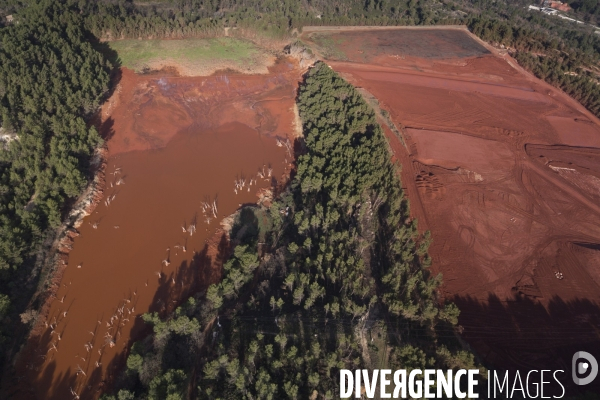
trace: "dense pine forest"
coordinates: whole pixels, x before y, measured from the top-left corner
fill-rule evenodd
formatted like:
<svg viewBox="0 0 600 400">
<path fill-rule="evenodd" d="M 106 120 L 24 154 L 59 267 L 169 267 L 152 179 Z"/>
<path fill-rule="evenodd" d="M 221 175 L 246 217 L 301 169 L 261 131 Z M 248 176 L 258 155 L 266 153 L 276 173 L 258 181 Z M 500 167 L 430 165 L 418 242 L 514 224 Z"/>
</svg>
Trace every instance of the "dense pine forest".
<svg viewBox="0 0 600 400">
<path fill-rule="evenodd" d="M 398 166 L 391 163 L 385 138 L 372 110 L 353 87 L 322 63 L 318 63 L 307 73 L 299 91 L 298 100 L 304 135 L 304 150 L 297 160 L 297 173 L 286 191 L 268 208 L 242 208 L 232 234 L 236 247 L 225 267 L 222 281 L 188 301 L 164 320 L 156 314 L 146 314 L 143 319 L 153 326 L 154 333 L 145 340 L 134 344 L 117 395 L 105 399 L 147 398 L 152 399 L 271 399 L 334 398 L 339 395 L 339 368 L 372 368 L 474 368 L 474 356 L 461 348 L 454 332 L 458 311 L 454 304 L 440 305 L 436 293 L 441 278 L 429 275 L 428 235 L 420 235 L 399 182 Z"/>
<path fill-rule="evenodd" d="M 153 314 L 145 317 L 155 334 L 134 346 L 115 396 L 123 400 L 140 394 L 155 399 L 191 395 L 209 398 L 306 398 L 315 394 L 336 393 L 336 369 L 363 366 L 453 367 L 474 365 L 474 357 L 459 346 L 453 328 L 459 311 L 452 305 L 439 305 L 435 290 L 441 279 L 428 276 L 427 236 L 419 235 L 402 192 L 383 137 L 370 109 L 349 85 L 320 63 L 306 77 L 298 97 L 305 137 L 304 150 L 291 185 L 269 209 L 242 209 L 233 233 L 237 246 L 224 270 L 223 282 L 192 298 L 166 319 Z M 600 117 L 600 98 L 598 84 L 600 38 L 590 26 L 575 24 L 525 9 L 531 3 L 484 0 L 366 0 L 314 1 L 270 0 L 0 0 L 0 368 L 6 371 L 36 315 L 23 311 L 41 306 L 31 302 L 34 291 L 46 283 L 40 273 L 38 256 L 43 243 L 51 241 L 69 209 L 91 178 L 93 154 L 103 143 L 91 121 L 109 90 L 109 73 L 119 65 L 118 59 L 103 52 L 99 41 L 127 38 L 219 37 L 225 27 L 235 27 L 238 35 L 291 39 L 304 25 L 414 25 L 463 24 L 481 38 L 510 52 L 522 66 L 575 98 Z M 598 3 L 578 0 L 570 3 L 579 17 L 597 24 Z"/>
</svg>

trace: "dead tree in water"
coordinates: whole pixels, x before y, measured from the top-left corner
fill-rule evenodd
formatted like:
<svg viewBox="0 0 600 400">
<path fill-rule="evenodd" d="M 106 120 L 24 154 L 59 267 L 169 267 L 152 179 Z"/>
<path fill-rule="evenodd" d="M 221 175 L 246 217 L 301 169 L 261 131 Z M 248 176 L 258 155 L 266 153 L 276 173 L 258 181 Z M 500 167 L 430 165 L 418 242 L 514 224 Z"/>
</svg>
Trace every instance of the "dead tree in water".
<svg viewBox="0 0 600 400">
<path fill-rule="evenodd" d="M 212 204 L 212 211 L 214 218 L 217 218 L 218 211 L 217 204 L 217 198 L 215 197 Z"/>
<path fill-rule="evenodd" d="M 80 398 L 80 396 L 74 391 L 72 387 L 70 387 L 70 390 L 71 394 L 74 398 L 74 400 L 79 400 Z"/>
<path fill-rule="evenodd" d="M 55 343 L 51 343 L 51 347 L 50 348 L 47 352 L 48 353 L 53 350 L 56 350 L 54 351 L 58 352 L 58 350 Z"/>
<path fill-rule="evenodd" d="M 291 156 L 292 154 L 292 147 L 291 143 L 289 139 L 285 139 L 287 140 L 283 143 L 285 145 L 288 155 Z"/>
<path fill-rule="evenodd" d="M 201 206 L 203 214 L 206 214 L 207 210 L 211 209 L 210 208 L 210 198 L 207 196 L 206 196 L 204 201 L 201 202 Z"/>
<path fill-rule="evenodd" d="M 244 188 L 246 184 L 246 179 L 242 173 L 240 178 L 239 179 L 236 175 L 236 179 L 234 181 L 234 191 L 236 194 Z"/>
<path fill-rule="evenodd" d="M 195 223 L 191 224 L 190 224 L 187 230 L 191 237 L 196 231 L 196 227 Z M 184 251 L 185 253 L 185 250 Z"/>
<path fill-rule="evenodd" d="M 77 366 L 77 370 L 76 368 L 77 374 L 76 372 L 77 377 L 80 373 L 84 376 L 87 376 L 83 369 L 78 365 Z"/>
<path fill-rule="evenodd" d="M 115 346 L 115 342 L 112 336 L 107 332 L 105 335 L 105 345 L 107 345 L 111 348 L 113 348 Z"/>
</svg>

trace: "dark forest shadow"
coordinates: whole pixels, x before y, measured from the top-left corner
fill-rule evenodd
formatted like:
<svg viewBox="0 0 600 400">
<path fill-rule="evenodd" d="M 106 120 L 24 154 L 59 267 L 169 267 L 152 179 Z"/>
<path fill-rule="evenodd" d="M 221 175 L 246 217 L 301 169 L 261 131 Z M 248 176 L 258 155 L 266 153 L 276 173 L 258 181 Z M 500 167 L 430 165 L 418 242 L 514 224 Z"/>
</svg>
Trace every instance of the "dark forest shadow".
<svg viewBox="0 0 600 400">
<path fill-rule="evenodd" d="M 56 342 L 56 333 L 49 328 L 43 331 L 39 337 L 30 340 L 27 360 L 35 360 L 24 366 L 23 376 L 15 374 L 15 386 L 8 391 L 14 399 L 36 399 L 35 388 L 47 388 L 47 394 L 53 398 L 75 399 L 74 392 L 82 399 L 97 398 L 100 394 L 113 389 L 122 379 L 122 373 L 132 345 L 148 336 L 152 331 L 152 326 L 146 323 L 140 318 L 135 318 L 129 339 L 125 342 L 116 335 L 115 345 L 118 350 L 117 353 L 107 365 L 103 364 L 101 355 L 99 361 L 106 370 L 104 377 L 101 368 L 95 366 L 96 357 L 86 356 L 85 349 L 82 348 L 82 360 L 74 360 L 73 368 L 66 373 L 55 376 L 56 364 L 53 360 L 55 350 L 47 351 L 53 343 L 58 343 L 58 351 L 60 351 L 60 342 Z M 167 318 L 176 307 L 196 293 L 206 289 L 209 285 L 221 281 L 222 267 L 229 253 L 229 243 L 227 235 L 223 233 L 219 237 L 203 247 L 202 251 L 195 253 L 190 263 L 183 261 L 176 268 L 172 266 L 164 269 L 158 286 L 148 312 L 157 312 L 161 318 Z M 103 349 L 107 344 L 106 340 L 98 334 L 98 324 L 88 329 L 92 334 L 93 352 Z M 38 370 L 38 376 L 30 380 L 30 385 L 22 384 L 28 380 L 26 375 L 34 376 Z M 48 317 L 49 322 L 53 322 L 55 317 L 60 322 L 61 313 Z M 77 373 L 77 366 L 81 367 L 88 374 Z M 135 296 L 128 295 L 133 300 L 129 306 L 136 306 Z M 119 305 L 113 310 L 115 316 Z M 104 318 L 99 318 L 104 322 Z"/>
<path fill-rule="evenodd" d="M 129 344 L 125 342 L 116 344 L 123 347 L 107 365 L 103 365 L 107 371 L 107 376 L 103 377 L 102 368 L 92 365 L 92 357 L 87 356 L 87 361 L 74 361 L 74 367 L 67 372 L 54 377 L 56 369 L 56 362 L 52 360 L 54 351 L 46 353 L 47 360 L 42 373 L 28 385 L 17 385 L 18 389 L 12 393 L 16 399 L 37 399 L 34 388 L 46 388 L 47 397 L 62 399 L 75 399 L 77 395 L 81 399 L 88 399 L 97 398 L 105 389 L 110 387 L 116 376 L 114 372 L 125 363 Z M 41 336 L 38 348 L 45 348 L 44 344 L 50 341 L 50 334 L 48 330 Z M 32 372 L 37 371 L 40 367 L 33 364 L 26 367 Z M 95 348 L 103 348 L 99 342 L 103 339 L 100 337 L 94 342 Z M 136 320 L 134 330 L 138 330 L 137 326 L 144 323 L 140 320 Z M 85 370 L 86 374 L 76 372 L 78 366 Z M 99 362 L 103 361 L 101 355 Z"/>
<path fill-rule="evenodd" d="M 259 233 L 259 228 L 258 219 L 253 209 L 257 207 L 255 203 L 250 205 L 244 205 L 239 214 L 235 220 L 231 230 L 231 236 L 233 241 L 240 242 L 244 242 L 244 240 L 250 237 L 257 237 Z"/>
<path fill-rule="evenodd" d="M 586 299 L 579 299 L 567 302 L 557 297 L 552 298 L 546 307 L 541 303 L 527 296 L 517 295 L 503 301 L 491 293 L 486 302 L 469 297 L 456 296 L 453 300 L 461 310 L 459 321 L 462 336 L 473 348 L 482 359 L 487 367 L 494 370 L 525 371 L 546 369 L 566 371 L 558 378 L 565 387 L 567 396 L 589 392 L 600 393 L 600 378 L 586 386 L 576 386 L 571 378 L 572 368 L 572 357 L 576 351 L 588 351 L 600 361 L 600 306 Z"/>
<path fill-rule="evenodd" d="M 122 63 L 117 52 L 111 48 L 109 44 L 105 41 L 101 41 L 93 35 L 89 35 L 87 38 L 90 43 L 94 49 L 103 55 L 110 63 L 115 69 L 121 68 Z"/>
<path fill-rule="evenodd" d="M 97 127 L 99 133 L 103 140 L 106 142 L 108 141 L 114 136 L 115 132 L 113 128 L 114 124 L 114 120 L 112 117 L 108 117 L 104 122 L 98 122 Z"/>
<path fill-rule="evenodd" d="M 212 284 L 220 281 L 222 273 L 222 267 L 229 254 L 229 242 L 227 236 L 224 232 L 218 241 L 205 244 L 202 250 L 195 253 L 190 263 L 183 261 L 176 267 L 171 266 L 164 268 L 159 281 L 159 286 L 155 293 L 148 312 L 156 312 L 162 318 L 168 318 L 173 311 L 190 297 L 206 289 Z M 102 383 L 102 389 L 117 391 L 128 384 L 127 379 L 123 379 L 123 372 L 130 349 L 135 342 L 142 341 L 152 332 L 152 326 L 146 323 L 140 318 L 136 318 L 135 324 L 132 330 L 130 338 L 123 351 L 116 357 L 109 367 L 111 372 L 110 377 L 95 386 L 99 388 Z"/>
</svg>

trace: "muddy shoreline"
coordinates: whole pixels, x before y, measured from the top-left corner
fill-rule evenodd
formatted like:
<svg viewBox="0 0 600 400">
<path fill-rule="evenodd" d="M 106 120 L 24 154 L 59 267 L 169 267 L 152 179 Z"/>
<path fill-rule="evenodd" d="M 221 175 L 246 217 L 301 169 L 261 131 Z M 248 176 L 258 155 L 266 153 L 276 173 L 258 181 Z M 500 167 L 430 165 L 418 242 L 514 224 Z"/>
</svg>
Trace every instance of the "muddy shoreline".
<svg viewBox="0 0 600 400">
<path fill-rule="evenodd" d="M 17 359 L 16 372 L 26 378 L 18 384 L 17 398 L 65 398 L 72 390 L 87 398 L 96 398 L 106 389 L 125 361 L 130 344 L 147 329 L 137 317 L 146 311 L 164 313 L 174 308 L 181 299 L 219 279 L 222 262 L 227 256 L 227 230 L 213 224 L 246 203 L 270 202 L 271 194 L 287 182 L 293 163 L 293 143 L 301 131 L 295 104 L 295 91 L 302 72 L 293 59 L 285 59 L 270 67 L 269 74 L 248 75 L 222 71 L 206 77 L 180 77 L 168 72 L 139 75 L 123 69 L 113 94 L 102 107 L 99 128 L 105 138 L 105 147 L 97 154 L 94 178 L 71 211 L 61 234 L 57 236 L 47 260 L 53 260 L 45 291 L 45 301 L 27 341 Z M 246 179 L 246 186 L 234 193 L 233 180 Z M 201 204 L 218 202 L 218 209 L 208 210 Z"/>
<path fill-rule="evenodd" d="M 39 297 L 45 298 L 30 332 L 29 337 L 34 337 L 38 335 L 44 320 L 47 318 L 50 304 L 56 296 L 56 292 L 59 288 L 63 273 L 67 265 L 75 238 L 80 235 L 78 229 L 86 216 L 91 215 L 99 204 L 104 192 L 107 149 L 103 146 L 95 151 L 91 164 L 94 168 L 93 179 L 75 202 L 69 213 L 65 222 L 58 228 L 47 254 L 42 263 L 40 275 L 47 277 L 39 284 L 45 286 L 37 290 L 31 303 L 38 301 Z"/>
</svg>

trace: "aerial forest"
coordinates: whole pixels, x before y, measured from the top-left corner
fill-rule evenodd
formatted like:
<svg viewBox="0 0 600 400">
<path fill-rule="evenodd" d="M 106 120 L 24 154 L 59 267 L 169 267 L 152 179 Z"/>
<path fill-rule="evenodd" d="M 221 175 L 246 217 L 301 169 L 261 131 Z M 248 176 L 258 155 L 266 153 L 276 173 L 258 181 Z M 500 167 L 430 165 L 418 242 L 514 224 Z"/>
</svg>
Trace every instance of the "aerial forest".
<svg viewBox="0 0 600 400">
<path fill-rule="evenodd" d="M 475 366 L 474 356 L 460 345 L 455 333 L 458 311 L 454 303 L 442 304 L 436 292 L 442 277 L 430 274 L 429 234 L 419 234 L 416 220 L 410 217 L 408 201 L 401 188 L 397 166 L 391 162 L 386 140 L 371 108 L 354 88 L 320 61 L 306 74 L 297 99 L 303 126 L 302 154 L 297 158 L 297 172 L 289 186 L 270 207 L 245 207 L 239 211 L 232 232 L 233 251 L 223 269 L 223 280 L 191 298 L 170 315 L 144 314 L 144 321 L 153 327 L 153 334 L 134 345 L 127 361 L 127 366 L 114 395 L 106 395 L 105 399 L 147 398 L 152 399 L 274 399 L 335 398 L 339 393 L 339 368 L 374 368 L 471 368 Z"/>
<path fill-rule="evenodd" d="M 390 161 L 387 145 L 372 111 L 355 90 L 322 63 L 309 70 L 299 89 L 298 101 L 304 134 L 294 176 L 289 186 L 269 208 L 242 208 L 231 236 L 235 247 L 223 269 L 223 281 L 188 299 L 171 315 L 148 314 L 144 317 L 154 334 L 132 346 L 125 371 L 118 380 L 114 398 L 123 399 L 145 396 L 149 398 L 310 398 L 315 393 L 327 397 L 337 392 L 339 367 L 464 367 L 475 365 L 474 356 L 460 346 L 454 329 L 459 311 L 453 304 L 441 304 L 436 292 L 442 278 L 429 273 L 428 234 L 419 232 L 399 182 L 398 167 Z M 94 165 L 103 142 L 93 119 L 111 89 L 110 75 L 121 65 L 117 56 L 102 46 L 102 40 L 161 38 L 212 37 L 222 35 L 225 27 L 236 28 L 231 35 L 289 40 L 307 25 L 465 25 L 478 37 L 508 52 L 526 69 L 578 100 L 596 116 L 600 116 L 599 62 L 600 38 L 593 28 L 527 10 L 525 0 L 513 2 L 486 0 L 350 0 L 330 1 L 254 0 L 0 0 L 0 369 L 8 367 L 36 318 L 22 312 L 41 307 L 41 300 L 33 295 L 49 284 L 40 264 L 71 208 L 93 177 Z M 600 9 L 594 2 L 572 1 L 571 5 L 584 20 L 595 23 Z"/>
</svg>

